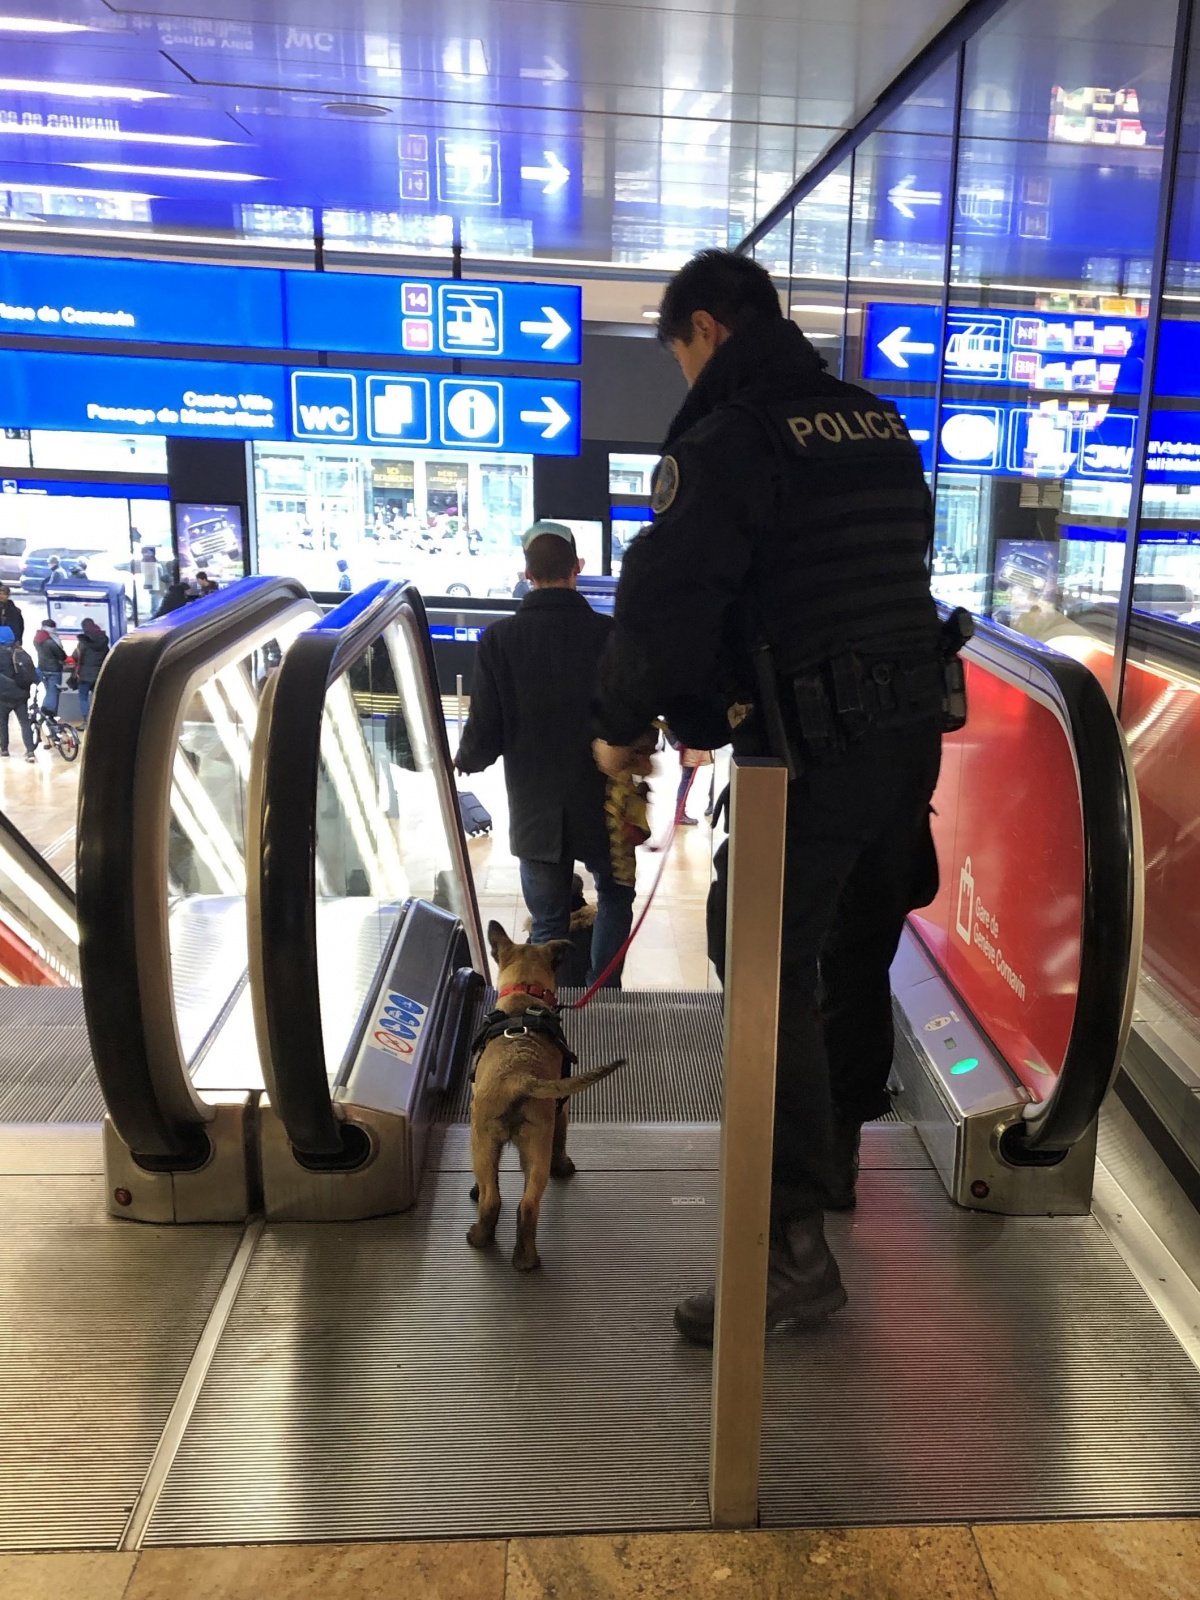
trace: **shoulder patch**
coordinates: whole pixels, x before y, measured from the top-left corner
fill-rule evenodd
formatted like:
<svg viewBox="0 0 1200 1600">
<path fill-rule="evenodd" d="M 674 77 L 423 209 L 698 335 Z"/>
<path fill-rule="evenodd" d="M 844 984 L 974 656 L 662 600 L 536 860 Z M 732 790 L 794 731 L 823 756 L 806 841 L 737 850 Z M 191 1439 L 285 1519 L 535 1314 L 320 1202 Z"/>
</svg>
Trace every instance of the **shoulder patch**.
<svg viewBox="0 0 1200 1600">
<path fill-rule="evenodd" d="M 662 458 L 655 474 L 651 502 L 651 507 L 655 514 L 662 514 L 671 506 L 677 494 L 680 482 L 679 465 L 673 456 L 667 455 Z"/>
</svg>

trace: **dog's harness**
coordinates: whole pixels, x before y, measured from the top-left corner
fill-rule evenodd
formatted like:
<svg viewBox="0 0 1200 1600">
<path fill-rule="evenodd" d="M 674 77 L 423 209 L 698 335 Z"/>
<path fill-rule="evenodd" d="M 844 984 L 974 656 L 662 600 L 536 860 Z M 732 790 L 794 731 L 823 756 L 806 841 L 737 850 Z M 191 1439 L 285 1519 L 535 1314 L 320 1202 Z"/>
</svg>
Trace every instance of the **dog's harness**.
<svg viewBox="0 0 1200 1600">
<path fill-rule="evenodd" d="M 579 1060 L 566 1041 L 558 1011 L 555 994 L 541 985 L 519 983 L 500 989 L 498 999 L 517 993 L 523 993 L 549 1004 L 531 1006 L 519 1013 L 507 1013 L 501 1010 L 492 1010 L 485 1018 L 471 1045 L 472 1056 L 476 1059 L 493 1040 L 501 1037 L 513 1039 L 533 1035 L 545 1038 L 556 1047 L 562 1058 L 562 1077 L 570 1077 L 570 1067 Z"/>
</svg>

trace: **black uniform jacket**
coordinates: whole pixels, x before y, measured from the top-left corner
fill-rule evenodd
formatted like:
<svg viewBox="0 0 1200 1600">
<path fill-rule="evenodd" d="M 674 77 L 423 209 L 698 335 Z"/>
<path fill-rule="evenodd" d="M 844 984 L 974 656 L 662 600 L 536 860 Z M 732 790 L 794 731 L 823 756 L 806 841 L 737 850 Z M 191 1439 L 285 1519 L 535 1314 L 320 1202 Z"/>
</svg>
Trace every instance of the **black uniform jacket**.
<svg viewBox="0 0 1200 1600">
<path fill-rule="evenodd" d="M 759 319 L 734 332 L 708 362 L 672 425 L 654 484 L 655 519 L 626 550 L 617 593 L 614 634 L 602 661 L 595 731 L 611 743 L 629 744 L 661 713 L 684 743 L 709 748 L 729 741 L 728 706 L 753 696 L 752 645 L 765 639 L 780 677 L 808 672 L 848 650 L 872 660 L 934 658 L 939 626 L 930 592 L 926 558 L 932 532 L 931 504 L 918 450 L 894 405 L 828 375 L 814 348 L 789 321 Z"/>
<path fill-rule="evenodd" d="M 591 705 L 599 660 L 613 625 L 573 589 L 546 588 L 528 594 L 515 614 L 488 627 L 480 642 L 473 680 L 470 715 L 456 763 L 463 772 L 481 771 L 503 756 L 510 808 L 510 848 L 516 857 L 542 861 L 607 859 L 609 847 L 604 815 L 605 784 L 591 757 Z"/>
</svg>

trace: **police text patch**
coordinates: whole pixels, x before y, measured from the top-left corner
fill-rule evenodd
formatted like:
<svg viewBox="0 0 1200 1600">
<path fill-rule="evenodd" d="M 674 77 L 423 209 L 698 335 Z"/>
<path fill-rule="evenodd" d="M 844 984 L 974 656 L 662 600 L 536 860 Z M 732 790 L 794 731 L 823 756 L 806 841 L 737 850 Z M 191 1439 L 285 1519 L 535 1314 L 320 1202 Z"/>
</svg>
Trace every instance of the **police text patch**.
<svg viewBox="0 0 1200 1600">
<path fill-rule="evenodd" d="M 667 455 L 661 461 L 655 475 L 651 503 L 654 514 L 661 514 L 669 509 L 677 495 L 680 479 L 678 464 L 673 456 Z"/>
<path fill-rule="evenodd" d="M 806 452 L 813 447 L 844 446 L 898 441 L 911 445 L 911 438 L 901 417 L 893 410 L 876 409 L 869 406 L 854 408 L 843 405 L 787 418 L 787 425 L 797 445 Z"/>
</svg>

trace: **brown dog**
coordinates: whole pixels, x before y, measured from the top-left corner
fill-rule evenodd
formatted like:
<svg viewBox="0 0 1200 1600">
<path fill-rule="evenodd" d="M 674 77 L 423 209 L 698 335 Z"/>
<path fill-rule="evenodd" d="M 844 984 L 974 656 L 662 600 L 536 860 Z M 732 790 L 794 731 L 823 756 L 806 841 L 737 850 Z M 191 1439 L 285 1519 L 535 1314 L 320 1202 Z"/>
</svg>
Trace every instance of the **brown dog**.
<svg viewBox="0 0 1200 1600">
<path fill-rule="evenodd" d="M 501 1151 L 509 1140 L 517 1146 L 526 1183 L 518 1211 L 517 1241 L 512 1260 L 518 1270 L 529 1271 L 541 1264 L 535 1242 L 541 1202 L 549 1177 L 569 1178 L 576 1170 L 566 1151 L 567 1116 L 565 1098 L 607 1077 L 623 1060 L 570 1078 L 563 1077 L 564 1061 L 561 1051 L 546 1034 L 531 1032 L 494 1038 L 484 1047 L 476 1065 L 471 1115 L 473 1168 L 477 1184 L 478 1219 L 466 1236 L 471 1245 L 482 1249 L 494 1241 L 501 1204 L 498 1175 Z M 532 1007 L 547 1008 L 555 1003 L 555 970 L 571 943 L 564 939 L 541 945 L 515 945 L 494 920 L 487 931 L 499 972 L 498 1009 L 513 1017 L 513 1026 L 519 1026 L 521 1014 Z"/>
</svg>

